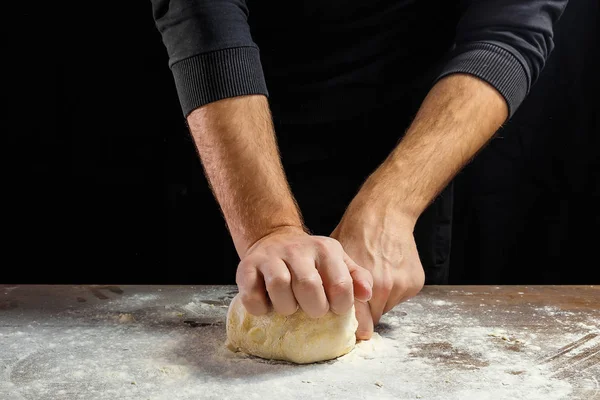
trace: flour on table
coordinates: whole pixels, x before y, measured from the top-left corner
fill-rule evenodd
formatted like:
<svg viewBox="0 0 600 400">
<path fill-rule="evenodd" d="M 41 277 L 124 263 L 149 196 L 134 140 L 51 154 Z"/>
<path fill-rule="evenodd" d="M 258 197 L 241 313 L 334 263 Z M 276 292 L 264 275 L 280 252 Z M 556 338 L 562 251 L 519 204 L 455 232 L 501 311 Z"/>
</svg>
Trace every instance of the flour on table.
<svg viewBox="0 0 600 400">
<path fill-rule="evenodd" d="M 558 318 L 566 324 L 550 336 L 538 325 L 502 324 L 511 318 L 494 320 L 488 316 L 495 304 L 480 310 L 478 298 L 472 299 L 480 314 L 457 312 L 459 303 L 437 304 L 438 299 L 418 297 L 402 304 L 383 317 L 371 340 L 358 342 L 351 352 L 334 360 L 299 365 L 283 361 L 267 360 L 229 351 L 224 345 L 226 338 L 226 310 L 217 304 L 203 304 L 200 298 L 217 300 L 226 297 L 231 287 L 200 295 L 190 292 L 147 300 L 141 295 L 88 303 L 50 315 L 30 310 L 4 311 L 0 328 L 0 399 L 97 400 L 201 400 L 242 399 L 277 400 L 323 398 L 335 400 L 406 399 L 451 400 L 594 400 L 600 392 L 596 370 L 579 371 L 579 387 L 559 377 L 562 365 L 549 360 L 564 346 L 597 332 L 598 320 L 578 319 L 576 324 L 558 309 L 539 309 L 538 314 L 549 319 Z M 600 337 L 595 337 L 571 352 L 574 358 L 593 350 Z M 130 314 L 133 318 L 129 323 L 118 323 L 122 314 Z M 25 321 L 18 315 L 30 311 Z"/>
<path fill-rule="evenodd" d="M 432 303 L 433 305 L 438 306 L 447 306 L 452 305 L 452 303 L 444 300 L 433 300 Z"/>
</svg>

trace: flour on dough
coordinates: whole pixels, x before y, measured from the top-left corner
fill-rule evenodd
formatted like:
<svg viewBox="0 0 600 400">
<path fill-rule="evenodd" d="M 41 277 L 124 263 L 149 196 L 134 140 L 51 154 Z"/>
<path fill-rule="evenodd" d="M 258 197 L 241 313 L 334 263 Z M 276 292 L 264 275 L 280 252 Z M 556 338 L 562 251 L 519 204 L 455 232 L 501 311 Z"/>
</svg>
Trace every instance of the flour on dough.
<svg viewBox="0 0 600 400">
<path fill-rule="evenodd" d="M 324 316 L 320 318 L 311 318 L 301 310 L 296 311 L 293 315 L 285 317 L 272 311 L 262 316 L 253 316 L 246 311 L 238 294 L 233 299 L 228 309 L 226 326 L 227 334 L 227 346 L 234 351 L 239 351 L 266 359 L 283 360 L 303 364 L 333 359 L 350 352 L 356 344 L 355 334 L 358 324 L 355 315 L 354 307 L 347 313 L 343 315 L 337 315 L 330 311 Z"/>
</svg>

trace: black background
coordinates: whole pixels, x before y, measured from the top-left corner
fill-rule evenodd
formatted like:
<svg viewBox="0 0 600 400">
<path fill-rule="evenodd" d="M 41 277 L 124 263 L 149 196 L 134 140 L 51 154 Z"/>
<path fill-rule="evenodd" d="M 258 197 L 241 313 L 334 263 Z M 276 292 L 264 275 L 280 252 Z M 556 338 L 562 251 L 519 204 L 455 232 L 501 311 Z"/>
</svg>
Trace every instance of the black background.
<svg viewBox="0 0 600 400">
<path fill-rule="evenodd" d="M 12 11 L 6 21 L 5 96 L 8 100 L 4 153 L 4 261 L 2 281 L 25 283 L 233 283 L 237 260 L 231 256 L 232 244 L 215 201 L 210 192 L 180 110 L 164 47 L 152 19 L 150 2 L 135 2 L 126 9 L 115 1 L 82 8 L 53 5 Z M 450 283 L 473 284 L 600 284 L 600 169 L 598 85 L 599 81 L 598 4 L 596 0 L 572 0 L 556 30 L 556 47 L 542 75 L 521 108 L 496 139 L 456 178 L 456 202 Z"/>
</svg>

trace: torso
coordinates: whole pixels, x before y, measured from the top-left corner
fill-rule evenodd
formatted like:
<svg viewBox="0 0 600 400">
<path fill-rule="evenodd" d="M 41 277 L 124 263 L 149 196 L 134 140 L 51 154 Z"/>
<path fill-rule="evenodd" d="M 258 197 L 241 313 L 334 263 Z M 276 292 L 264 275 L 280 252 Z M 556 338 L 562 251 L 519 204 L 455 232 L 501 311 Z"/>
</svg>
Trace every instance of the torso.
<svg viewBox="0 0 600 400">
<path fill-rule="evenodd" d="M 339 113 L 346 115 L 355 113 L 371 104 L 392 101 L 418 82 L 426 81 L 452 44 L 458 16 L 456 1 L 431 0 L 402 1 L 398 0 L 363 1 L 318 0 L 291 2 L 248 0 L 249 22 L 254 40 L 260 48 L 262 61 L 274 111 L 284 119 L 338 118 Z"/>
</svg>

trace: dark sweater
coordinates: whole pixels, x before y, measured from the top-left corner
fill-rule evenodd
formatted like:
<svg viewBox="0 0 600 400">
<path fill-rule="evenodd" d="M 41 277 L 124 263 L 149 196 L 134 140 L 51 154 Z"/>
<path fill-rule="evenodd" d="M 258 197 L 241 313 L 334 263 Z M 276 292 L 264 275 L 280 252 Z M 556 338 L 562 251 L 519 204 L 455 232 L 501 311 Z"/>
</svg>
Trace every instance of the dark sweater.
<svg viewBox="0 0 600 400">
<path fill-rule="evenodd" d="M 165 44 L 184 116 L 200 106 L 223 98 L 251 94 L 268 95 L 274 117 L 282 121 L 305 123 L 342 119 L 394 101 L 416 89 L 433 85 L 437 79 L 453 73 L 473 74 L 493 85 L 506 99 L 511 117 L 538 77 L 553 48 L 553 28 L 568 0 L 318 0 L 296 1 L 238 0 L 152 0 L 154 20 Z"/>
</svg>

